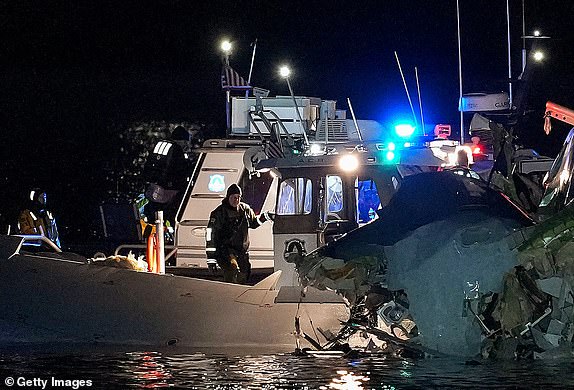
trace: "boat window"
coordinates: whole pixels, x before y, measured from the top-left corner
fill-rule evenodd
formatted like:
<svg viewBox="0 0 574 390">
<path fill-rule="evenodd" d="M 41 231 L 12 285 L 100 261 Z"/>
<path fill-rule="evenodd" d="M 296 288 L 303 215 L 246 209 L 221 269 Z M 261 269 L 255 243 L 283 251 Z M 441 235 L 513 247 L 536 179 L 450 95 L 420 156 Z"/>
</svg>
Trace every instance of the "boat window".
<svg viewBox="0 0 574 390">
<path fill-rule="evenodd" d="M 312 184 L 310 179 L 302 178 L 288 178 L 283 181 L 280 186 L 278 203 L 277 206 L 277 214 L 282 215 L 295 215 L 308 214 L 311 212 L 312 200 Z"/>
<path fill-rule="evenodd" d="M 357 182 L 357 189 L 358 223 L 361 224 L 367 223 L 377 218 L 377 214 L 376 212 L 381 206 L 380 200 L 376 185 L 373 179 L 369 178 L 359 178 Z"/>
<path fill-rule="evenodd" d="M 260 214 L 267 195 L 273 180 L 269 172 L 262 173 L 258 176 L 253 174 L 250 179 L 248 172 L 245 170 L 238 184 L 242 189 L 242 201 L 250 205 L 256 214 Z"/>
<path fill-rule="evenodd" d="M 326 193 L 327 197 L 327 213 L 335 213 L 341 211 L 343 208 L 343 189 L 342 180 L 339 176 L 333 175 L 327 175 L 327 189 Z"/>
</svg>

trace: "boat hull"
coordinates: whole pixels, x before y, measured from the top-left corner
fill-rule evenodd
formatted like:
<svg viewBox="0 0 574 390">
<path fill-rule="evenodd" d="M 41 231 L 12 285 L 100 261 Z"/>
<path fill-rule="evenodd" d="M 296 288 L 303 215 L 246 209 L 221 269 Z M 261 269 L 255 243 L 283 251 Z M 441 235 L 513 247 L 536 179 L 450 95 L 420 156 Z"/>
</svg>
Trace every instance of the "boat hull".
<svg viewBox="0 0 574 390">
<path fill-rule="evenodd" d="M 264 348 L 279 351 L 294 351 L 296 343 L 294 317 L 300 316 L 301 332 L 314 335 L 317 327 L 337 332 L 341 321 L 348 319 L 347 307 L 342 303 L 329 303 L 330 299 L 317 299 L 310 303 L 309 297 L 301 298 L 299 305 L 296 299 L 276 301 L 280 291 L 273 288 L 279 275 L 274 274 L 252 287 L 170 275 L 159 275 L 77 262 L 42 255 L 17 254 L 0 260 L 0 343 L 91 343 L 117 345 L 165 346 L 172 345 L 194 348 Z"/>
</svg>

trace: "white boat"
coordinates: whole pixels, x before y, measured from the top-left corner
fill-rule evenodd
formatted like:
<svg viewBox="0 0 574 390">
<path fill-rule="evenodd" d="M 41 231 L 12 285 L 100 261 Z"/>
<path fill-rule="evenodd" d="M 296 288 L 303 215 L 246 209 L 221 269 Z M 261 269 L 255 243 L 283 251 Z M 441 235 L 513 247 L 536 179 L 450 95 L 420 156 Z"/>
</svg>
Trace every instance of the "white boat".
<svg viewBox="0 0 574 390">
<path fill-rule="evenodd" d="M 302 294 L 299 287 L 275 289 L 280 272 L 274 273 L 253 287 L 164 274 L 157 274 L 97 265 L 63 253 L 48 253 L 28 254 L 21 250 L 22 238 L 14 236 L 0 236 L 0 279 L 2 293 L 0 300 L 0 345 L 53 344 L 88 344 L 114 346 L 121 348 L 171 346 L 185 348 L 221 348 L 264 349 L 280 352 L 293 352 L 298 344 L 295 319 L 299 318 L 300 334 L 320 335 L 318 328 L 335 333 L 340 327 L 340 321 L 348 320 L 348 309 L 341 298 L 332 293 L 322 292 L 312 289 Z M 301 347 L 311 346 L 300 336 Z"/>
</svg>

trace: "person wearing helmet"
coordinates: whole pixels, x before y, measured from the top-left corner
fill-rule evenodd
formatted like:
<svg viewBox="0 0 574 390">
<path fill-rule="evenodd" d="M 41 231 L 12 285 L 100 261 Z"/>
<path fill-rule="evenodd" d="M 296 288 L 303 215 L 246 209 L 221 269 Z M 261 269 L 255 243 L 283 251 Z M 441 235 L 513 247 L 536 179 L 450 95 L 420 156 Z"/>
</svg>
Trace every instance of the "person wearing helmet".
<svg viewBox="0 0 574 390">
<path fill-rule="evenodd" d="M 61 247 L 56 221 L 52 213 L 46 208 L 47 196 L 45 191 L 37 188 L 36 188 L 29 192 L 29 206 L 21 212 L 18 221 L 18 227 L 20 234 L 39 235 L 44 235 L 59 247 Z"/>
<path fill-rule="evenodd" d="M 206 249 L 208 258 L 216 259 L 218 265 L 223 271 L 224 282 L 228 282 L 245 284 L 249 279 L 251 272 L 251 264 L 249 260 L 249 228 L 257 228 L 265 222 L 273 219 L 273 214 L 266 212 L 257 217 L 248 203 L 241 202 L 242 190 L 237 184 L 231 184 L 227 190 L 226 196 L 218 207 L 211 212 L 206 232 Z"/>
</svg>

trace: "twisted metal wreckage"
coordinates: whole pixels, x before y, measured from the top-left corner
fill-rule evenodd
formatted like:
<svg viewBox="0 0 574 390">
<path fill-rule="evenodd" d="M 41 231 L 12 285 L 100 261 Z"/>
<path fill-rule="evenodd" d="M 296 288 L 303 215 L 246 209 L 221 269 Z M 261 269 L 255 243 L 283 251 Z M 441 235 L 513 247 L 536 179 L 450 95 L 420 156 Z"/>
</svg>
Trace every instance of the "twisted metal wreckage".
<svg viewBox="0 0 574 390">
<path fill-rule="evenodd" d="M 446 172 L 429 172 L 407 177 L 388 205 L 378 212 L 378 219 L 306 255 L 291 253 L 287 261 L 294 263 L 303 285 L 338 291 L 351 304 L 351 317 L 337 335 L 326 335 L 330 342 L 322 346 L 315 342 L 316 348 L 325 351 L 358 349 L 362 351 L 380 351 L 412 356 L 442 355 L 477 356 L 501 359 L 531 357 L 571 357 L 574 329 L 574 212 L 571 174 L 574 162 L 574 127 L 568 135 L 560 152 L 540 186 L 536 186 L 536 178 L 502 173 L 494 168 L 489 180 L 509 195 L 493 190 L 488 182 Z M 511 168 L 520 162 L 522 153 L 508 145 L 512 137 L 503 127 L 493 126 L 500 143 L 494 145 L 496 155 Z M 574 126 L 574 112 L 549 101 L 545 119 L 556 118 Z M 540 205 L 534 211 L 524 212 L 532 202 Z"/>
</svg>

